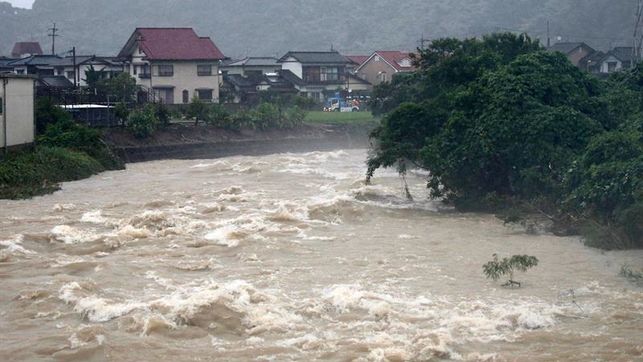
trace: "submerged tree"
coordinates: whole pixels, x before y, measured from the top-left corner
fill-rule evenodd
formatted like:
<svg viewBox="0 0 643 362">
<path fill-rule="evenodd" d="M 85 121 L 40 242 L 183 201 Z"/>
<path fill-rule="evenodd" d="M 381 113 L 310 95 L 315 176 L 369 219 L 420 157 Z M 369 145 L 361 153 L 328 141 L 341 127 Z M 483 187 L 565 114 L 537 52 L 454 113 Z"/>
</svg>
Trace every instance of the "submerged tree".
<svg viewBox="0 0 643 362">
<path fill-rule="evenodd" d="M 504 258 L 500 261 L 497 254 L 493 254 L 494 259 L 483 266 L 483 271 L 487 278 L 497 281 L 499 279 L 504 276 L 508 276 L 508 281 L 501 286 L 506 287 L 515 287 L 513 286 L 521 287 L 521 283 L 514 280 L 514 275 L 515 271 L 525 272 L 529 269 L 538 265 L 539 261 L 536 257 L 525 255 L 515 255 L 510 258 Z"/>
</svg>

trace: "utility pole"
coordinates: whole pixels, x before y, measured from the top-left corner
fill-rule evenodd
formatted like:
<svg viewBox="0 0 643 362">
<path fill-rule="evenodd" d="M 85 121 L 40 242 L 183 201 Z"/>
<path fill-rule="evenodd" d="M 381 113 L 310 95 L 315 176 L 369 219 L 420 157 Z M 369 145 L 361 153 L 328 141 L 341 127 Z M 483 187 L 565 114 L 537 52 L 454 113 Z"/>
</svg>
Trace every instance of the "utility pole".
<svg viewBox="0 0 643 362">
<path fill-rule="evenodd" d="M 73 64 L 74 78 L 74 87 L 77 88 L 78 86 L 78 79 L 80 75 L 78 74 L 77 69 L 76 54 L 76 50 L 75 45 L 72 49 Z"/>
<path fill-rule="evenodd" d="M 55 55 L 55 41 L 56 37 L 61 36 L 56 33 L 60 30 L 56 27 L 56 23 L 53 23 L 53 27 L 48 29 L 51 32 L 47 35 L 52 38 L 52 49 L 51 54 L 54 55 Z"/>
<path fill-rule="evenodd" d="M 550 48 L 551 46 L 550 28 L 550 22 L 548 19 L 547 24 L 547 48 Z"/>
<path fill-rule="evenodd" d="M 643 44 L 643 0 L 637 0 L 637 7 L 635 15 L 636 19 L 633 36 L 633 56 L 635 60 L 640 61 L 642 60 L 642 54 L 641 52 Z M 631 65 L 634 66 L 634 64 Z"/>
<path fill-rule="evenodd" d="M 430 43 L 430 40 L 424 38 L 424 34 L 422 34 L 420 41 L 420 49 L 424 49 L 426 48 L 425 44 Z"/>
</svg>

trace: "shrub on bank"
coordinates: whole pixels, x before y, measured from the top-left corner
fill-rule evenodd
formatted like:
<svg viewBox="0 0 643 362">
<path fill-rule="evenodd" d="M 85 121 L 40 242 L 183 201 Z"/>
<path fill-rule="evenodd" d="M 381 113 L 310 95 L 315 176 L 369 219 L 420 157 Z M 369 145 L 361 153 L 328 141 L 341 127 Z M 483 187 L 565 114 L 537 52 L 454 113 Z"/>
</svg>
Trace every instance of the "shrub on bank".
<svg viewBox="0 0 643 362">
<path fill-rule="evenodd" d="M 150 104 L 143 108 L 138 110 L 134 110 L 130 115 L 127 124 L 127 129 L 137 138 L 147 138 L 158 128 L 159 120 L 154 105 Z"/>
<path fill-rule="evenodd" d="M 85 153 L 58 147 L 41 146 L 31 150 L 9 155 L 7 159 L 0 162 L 0 198 L 19 199 L 47 193 L 57 189 L 59 182 L 71 181 L 86 178 L 106 170 L 99 162 Z"/>
<path fill-rule="evenodd" d="M 114 170 L 124 168 L 124 164 L 103 141 L 98 130 L 89 128 L 74 122 L 68 117 L 64 117 L 53 123 L 49 124 L 44 132 L 37 140 L 38 144 L 48 147 L 53 147 L 64 148 L 85 153 L 99 162 L 106 170 Z"/>
</svg>

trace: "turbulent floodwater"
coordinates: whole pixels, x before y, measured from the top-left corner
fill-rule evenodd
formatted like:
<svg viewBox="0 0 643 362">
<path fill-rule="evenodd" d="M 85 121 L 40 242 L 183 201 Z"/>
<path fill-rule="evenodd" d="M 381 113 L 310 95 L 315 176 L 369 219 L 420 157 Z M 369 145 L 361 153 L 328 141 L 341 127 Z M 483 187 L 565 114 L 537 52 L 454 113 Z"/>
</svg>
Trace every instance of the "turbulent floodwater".
<svg viewBox="0 0 643 362">
<path fill-rule="evenodd" d="M 643 269 L 642 251 L 608 253 L 584 247 L 578 239 L 526 234 L 523 230 L 508 228 L 492 216 L 455 213 L 428 199 L 422 175 L 411 175 L 409 182 L 415 201 L 406 201 L 399 179 L 392 170 L 378 173 L 372 186 L 363 185 L 366 151 L 341 151 L 193 161 L 163 161 L 129 165 L 126 171 L 105 173 L 90 179 L 66 184 L 56 194 L 25 201 L 0 201 L 0 360 L 273 360 L 390 361 L 407 360 L 573 360 L 619 361 L 643 360 L 643 291 L 617 274 L 623 264 Z M 507 290 L 484 278 L 481 267 L 495 252 L 505 255 L 529 253 L 542 261 L 536 269 L 520 277 L 523 289 Z"/>
</svg>

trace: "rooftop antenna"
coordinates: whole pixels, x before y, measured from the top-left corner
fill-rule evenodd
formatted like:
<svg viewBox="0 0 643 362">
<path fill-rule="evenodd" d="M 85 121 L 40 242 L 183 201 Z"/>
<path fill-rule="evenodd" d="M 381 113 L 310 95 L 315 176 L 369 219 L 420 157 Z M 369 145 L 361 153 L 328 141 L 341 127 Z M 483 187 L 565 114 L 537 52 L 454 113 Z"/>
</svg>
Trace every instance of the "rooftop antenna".
<svg viewBox="0 0 643 362">
<path fill-rule="evenodd" d="M 61 36 L 56 33 L 60 30 L 56 27 L 56 23 L 53 23 L 53 27 L 48 29 L 49 31 L 48 36 L 52 38 L 52 47 L 51 54 L 53 55 L 57 54 L 55 52 L 55 41 L 56 37 Z"/>
</svg>

